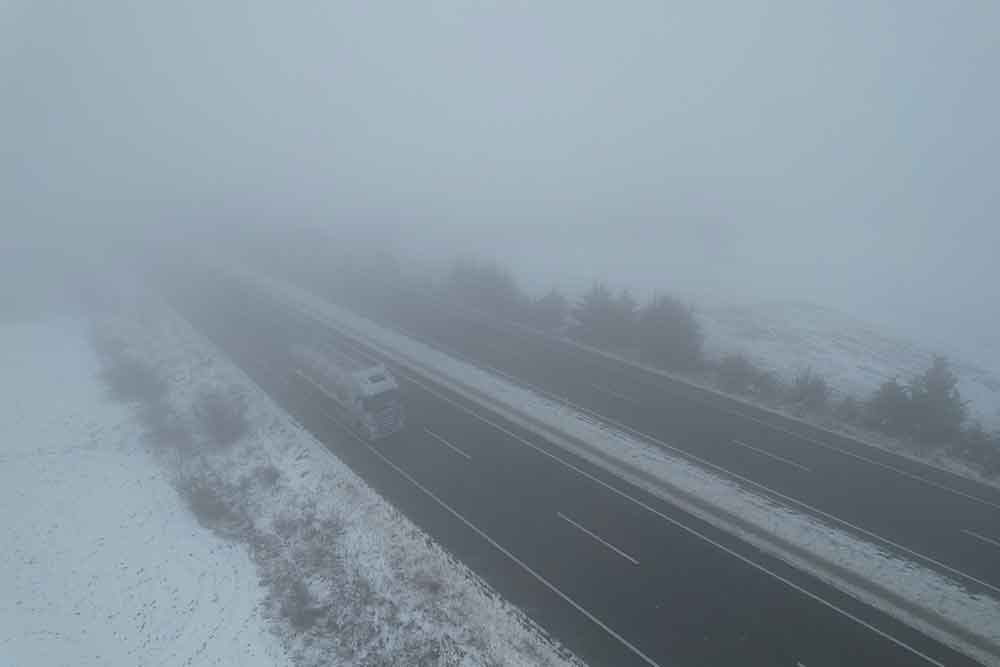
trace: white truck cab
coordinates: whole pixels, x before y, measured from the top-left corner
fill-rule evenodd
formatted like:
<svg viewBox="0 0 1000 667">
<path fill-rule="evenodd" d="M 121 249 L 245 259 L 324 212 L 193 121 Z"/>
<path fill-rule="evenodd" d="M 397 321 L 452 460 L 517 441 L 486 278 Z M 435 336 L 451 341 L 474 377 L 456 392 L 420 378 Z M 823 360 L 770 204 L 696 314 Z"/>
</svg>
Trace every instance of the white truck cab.
<svg viewBox="0 0 1000 667">
<path fill-rule="evenodd" d="M 397 380 L 383 364 L 369 362 L 328 346 L 297 345 L 292 348 L 292 356 L 297 374 L 335 401 L 348 418 L 352 427 L 369 440 L 385 438 L 402 430 L 406 426 L 401 394 Z"/>
</svg>

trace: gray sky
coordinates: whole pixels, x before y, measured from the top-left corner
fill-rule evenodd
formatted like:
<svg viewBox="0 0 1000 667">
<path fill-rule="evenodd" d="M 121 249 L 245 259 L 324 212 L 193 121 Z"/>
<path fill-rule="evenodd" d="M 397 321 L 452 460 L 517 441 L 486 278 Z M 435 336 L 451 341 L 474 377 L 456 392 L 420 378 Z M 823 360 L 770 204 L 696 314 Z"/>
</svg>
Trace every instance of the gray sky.
<svg viewBox="0 0 1000 667">
<path fill-rule="evenodd" d="M 78 237 L 122 234 L 124 225 L 192 219 L 349 220 L 392 229 L 399 243 L 424 253 L 467 249 L 509 261 L 532 281 L 577 284 L 599 277 L 645 289 L 663 286 L 692 295 L 811 300 L 964 348 L 1000 339 L 995 252 L 1000 246 L 1000 91 L 1000 2 L 860 2 L 268 2 L 245 0 L 150 2 L 61 2 L 0 0 L 0 189 L 8 238 L 66 246 Z"/>
</svg>

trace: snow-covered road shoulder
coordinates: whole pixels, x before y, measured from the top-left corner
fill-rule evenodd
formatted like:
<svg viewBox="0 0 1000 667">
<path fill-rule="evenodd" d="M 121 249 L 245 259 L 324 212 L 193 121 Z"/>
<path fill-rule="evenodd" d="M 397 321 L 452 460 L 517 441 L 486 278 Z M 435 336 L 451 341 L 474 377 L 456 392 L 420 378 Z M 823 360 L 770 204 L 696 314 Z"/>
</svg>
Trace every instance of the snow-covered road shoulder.
<svg viewBox="0 0 1000 667">
<path fill-rule="evenodd" d="M 5 529 L 0 555 L 0 663 L 7 665 L 219 665 L 270 666 L 286 664 L 282 648 L 257 609 L 264 598 L 255 567 L 246 550 L 201 528 L 175 493 L 167 476 L 142 448 L 142 429 L 130 410 L 109 401 L 98 377 L 99 366 L 83 323 L 69 319 L 51 319 L 0 327 L 0 523 Z"/>
</svg>

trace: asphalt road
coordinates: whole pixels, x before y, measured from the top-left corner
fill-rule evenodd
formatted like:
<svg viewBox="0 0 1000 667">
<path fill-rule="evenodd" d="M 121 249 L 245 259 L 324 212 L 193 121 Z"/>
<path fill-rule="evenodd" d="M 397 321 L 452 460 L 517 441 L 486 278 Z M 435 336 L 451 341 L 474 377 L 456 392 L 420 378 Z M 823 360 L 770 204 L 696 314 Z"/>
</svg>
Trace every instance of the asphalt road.
<svg viewBox="0 0 1000 667">
<path fill-rule="evenodd" d="M 656 373 L 648 372 L 553 338 L 503 324 L 471 311 L 448 307 L 415 291 L 395 292 L 386 290 L 370 295 L 361 305 L 366 315 L 473 363 L 493 369 L 634 431 L 637 435 L 715 468 L 756 491 L 771 494 L 908 557 L 943 572 L 963 583 L 971 591 L 1000 595 L 1000 491 L 940 469 L 763 411 Z"/>
<path fill-rule="evenodd" d="M 392 504 L 556 638 L 593 665 L 895 665 L 972 664 L 968 659 L 881 613 L 706 524 L 442 388 L 400 372 L 409 420 L 406 433 L 371 445 L 351 435 L 334 403 L 315 387 L 297 378 L 287 350 L 293 343 L 320 337 L 334 345 L 358 347 L 241 286 L 189 276 L 187 284 L 171 293 L 174 306 L 249 373 L 279 403 Z"/>
</svg>

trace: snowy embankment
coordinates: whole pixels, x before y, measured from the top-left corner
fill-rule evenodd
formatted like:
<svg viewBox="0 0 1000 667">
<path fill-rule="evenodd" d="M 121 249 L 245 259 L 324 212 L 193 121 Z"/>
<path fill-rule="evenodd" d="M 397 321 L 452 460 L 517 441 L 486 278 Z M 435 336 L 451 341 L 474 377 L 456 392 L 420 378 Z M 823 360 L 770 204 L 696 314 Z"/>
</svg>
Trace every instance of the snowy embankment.
<svg viewBox="0 0 1000 667">
<path fill-rule="evenodd" d="M 757 493 L 686 459 L 640 441 L 623 432 L 598 423 L 583 414 L 381 326 L 286 283 L 239 271 L 241 276 L 324 324 L 368 345 L 416 373 L 456 389 L 468 397 L 548 436 L 551 440 L 727 530 L 735 532 L 757 546 L 811 572 L 855 596 L 898 617 L 946 643 L 989 663 L 1000 660 L 1000 601 L 980 591 L 970 592 L 962 583 L 890 551 L 886 546 L 860 538 L 812 515 Z"/>
<path fill-rule="evenodd" d="M 757 364 L 790 383 L 798 373 L 809 369 L 824 377 L 837 392 L 862 398 L 869 396 L 882 383 L 895 377 L 904 382 L 922 373 L 930 366 L 935 352 L 917 344 L 879 332 L 872 327 L 827 308 L 801 303 L 775 303 L 743 306 L 709 306 L 698 311 L 706 330 L 706 352 L 712 357 L 741 352 Z M 958 357 L 952 359 L 962 397 L 967 400 L 971 418 L 978 420 L 991 429 L 1000 429 L 1000 358 L 984 350 L 975 364 Z"/>
<path fill-rule="evenodd" d="M 167 384 L 164 398 L 142 409 L 160 464 L 172 469 L 184 497 L 202 522 L 249 551 L 266 591 L 261 607 L 293 662 L 299 665 L 363 664 L 520 665 L 568 665 L 580 662 L 547 638 L 526 616 L 496 595 L 480 578 L 452 558 L 386 502 L 282 410 L 240 370 L 182 320 L 162 306 L 138 302 L 124 315 L 105 322 L 104 334 L 124 344 L 127 356 L 147 362 Z M 243 406 L 234 412 L 238 429 L 220 428 L 233 436 L 231 444 L 214 443 L 196 431 L 205 412 L 206 397 L 216 397 L 215 404 Z"/>
<path fill-rule="evenodd" d="M 741 354 L 762 370 L 770 372 L 785 383 L 792 383 L 799 374 L 809 371 L 826 380 L 837 398 L 851 396 L 861 401 L 871 396 L 883 382 L 895 378 L 905 383 L 923 373 L 931 364 L 936 352 L 898 337 L 890 336 L 828 308 L 803 303 L 775 303 L 755 305 L 711 305 L 700 310 L 699 315 L 705 326 L 707 358 L 718 360 L 730 354 Z M 732 398 L 828 430 L 841 433 L 870 445 L 994 486 L 1000 486 L 1000 478 L 984 473 L 981 467 L 957 456 L 947 447 L 928 448 L 838 419 L 834 414 L 822 414 L 759 401 L 745 395 L 729 394 Z M 975 364 L 958 357 L 948 358 L 958 378 L 958 388 L 967 407 L 969 420 L 980 423 L 989 431 L 1000 431 L 1000 358 L 985 348 Z M 685 377 L 681 379 L 714 391 L 721 391 L 707 378 Z"/>
<path fill-rule="evenodd" d="M 257 609 L 265 597 L 247 549 L 223 540 L 200 526 L 173 490 L 169 478 L 143 448 L 143 429 L 129 409 L 109 401 L 99 378 L 99 365 L 82 322 L 66 318 L 39 320 L 0 327 L 0 525 L 4 526 L 0 561 L 0 664 L 86 667 L 90 665 L 214 665 L 273 666 L 287 664 L 283 650 Z"/>
</svg>

